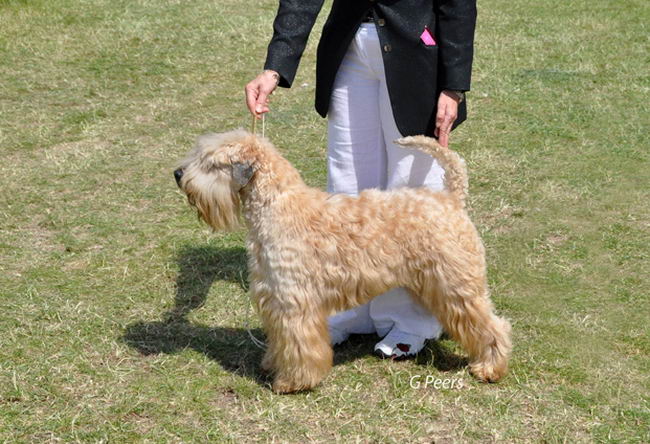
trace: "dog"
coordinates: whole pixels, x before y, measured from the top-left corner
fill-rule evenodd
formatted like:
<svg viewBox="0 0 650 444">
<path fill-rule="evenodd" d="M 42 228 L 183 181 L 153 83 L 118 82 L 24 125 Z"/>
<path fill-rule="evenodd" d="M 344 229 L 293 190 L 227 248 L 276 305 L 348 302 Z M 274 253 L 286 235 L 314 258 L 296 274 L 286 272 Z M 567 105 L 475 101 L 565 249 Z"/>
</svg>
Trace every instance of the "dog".
<svg viewBox="0 0 650 444">
<path fill-rule="evenodd" d="M 201 218 L 217 231 L 238 228 L 242 216 L 249 231 L 246 240 L 251 293 L 266 333 L 268 345 L 261 368 L 273 374 L 273 390 L 279 394 L 311 389 L 324 378 L 332 366 L 333 354 L 326 321 L 330 314 L 363 304 L 394 287 L 406 287 L 414 299 L 439 319 L 445 331 L 468 352 L 470 372 L 480 381 L 495 382 L 507 373 L 511 347 L 509 322 L 495 315 L 487 285 L 484 245 L 465 208 L 468 182 L 464 161 L 453 151 L 424 136 L 412 136 L 397 140 L 402 147 L 424 151 L 436 158 L 445 171 L 445 190 L 436 192 L 426 188 L 402 188 L 388 191 L 366 190 L 355 196 L 332 194 L 306 186 L 298 172 L 268 140 L 240 129 L 222 134 L 210 134 L 200 137 L 195 147 L 174 172 L 177 183 Z"/>
</svg>

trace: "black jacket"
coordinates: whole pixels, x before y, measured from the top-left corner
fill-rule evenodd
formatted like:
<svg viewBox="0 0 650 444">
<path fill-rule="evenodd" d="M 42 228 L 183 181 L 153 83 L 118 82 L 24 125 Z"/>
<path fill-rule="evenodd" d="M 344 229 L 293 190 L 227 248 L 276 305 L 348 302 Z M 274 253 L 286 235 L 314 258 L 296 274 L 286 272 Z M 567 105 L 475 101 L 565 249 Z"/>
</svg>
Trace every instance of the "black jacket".
<svg viewBox="0 0 650 444">
<path fill-rule="evenodd" d="M 470 83 L 476 13 L 476 0 L 334 0 L 330 14 L 324 26 L 318 47 L 316 74 L 316 110 L 323 118 L 327 114 L 333 85 L 338 68 L 359 25 L 370 9 L 373 13 L 382 49 L 388 89 L 395 120 L 402 135 L 433 134 L 438 96 L 443 89 L 466 91 L 470 89 Z M 274 24 L 274 33 L 270 43 L 264 68 L 277 71 L 280 75 L 280 86 L 290 88 L 311 30 L 324 0 L 281 0 Z M 435 37 L 436 46 L 426 46 L 419 38 L 426 26 Z M 466 103 L 462 101 L 454 127 L 466 119 Z"/>
</svg>

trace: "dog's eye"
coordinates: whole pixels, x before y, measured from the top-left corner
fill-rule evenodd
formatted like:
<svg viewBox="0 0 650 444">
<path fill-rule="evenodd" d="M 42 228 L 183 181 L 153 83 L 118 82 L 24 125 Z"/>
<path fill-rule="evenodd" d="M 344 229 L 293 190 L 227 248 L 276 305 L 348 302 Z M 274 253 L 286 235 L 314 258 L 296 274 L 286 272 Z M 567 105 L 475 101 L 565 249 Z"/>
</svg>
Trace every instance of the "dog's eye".
<svg viewBox="0 0 650 444">
<path fill-rule="evenodd" d="M 212 159 L 207 161 L 203 164 L 203 166 L 204 172 L 208 173 L 210 172 L 214 172 L 220 170 L 223 166 Z"/>
</svg>

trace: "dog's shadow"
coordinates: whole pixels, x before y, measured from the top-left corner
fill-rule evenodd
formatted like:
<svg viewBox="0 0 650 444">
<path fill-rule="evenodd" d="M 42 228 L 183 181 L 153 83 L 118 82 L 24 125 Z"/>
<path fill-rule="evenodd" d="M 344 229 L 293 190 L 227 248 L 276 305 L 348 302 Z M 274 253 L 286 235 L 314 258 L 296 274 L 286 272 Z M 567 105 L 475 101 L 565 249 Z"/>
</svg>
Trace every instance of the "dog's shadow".
<svg viewBox="0 0 650 444">
<path fill-rule="evenodd" d="M 262 372 L 259 366 L 263 353 L 252 341 L 246 328 L 207 326 L 189 321 L 186 317 L 189 313 L 203 306 L 214 280 L 222 280 L 238 283 L 244 291 L 248 292 L 246 251 L 243 247 L 229 248 L 217 248 L 210 246 L 182 248 L 177 257 L 179 272 L 176 282 L 176 293 L 173 308 L 164 313 L 160 321 L 141 321 L 128 325 L 121 339 L 144 355 L 171 354 L 190 348 L 218 362 L 224 369 L 254 380 L 263 385 L 269 385 L 268 376 Z M 453 353 L 446 341 L 429 341 L 426 349 L 418 355 L 416 362 L 420 364 L 431 364 L 440 371 L 449 371 L 465 367 L 467 360 Z M 334 365 L 342 364 L 373 353 L 373 347 L 377 340 L 376 335 L 353 335 L 350 340 L 335 349 Z M 258 327 L 249 331 L 257 338 L 264 339 L 264 334 Z"/>
</svg>

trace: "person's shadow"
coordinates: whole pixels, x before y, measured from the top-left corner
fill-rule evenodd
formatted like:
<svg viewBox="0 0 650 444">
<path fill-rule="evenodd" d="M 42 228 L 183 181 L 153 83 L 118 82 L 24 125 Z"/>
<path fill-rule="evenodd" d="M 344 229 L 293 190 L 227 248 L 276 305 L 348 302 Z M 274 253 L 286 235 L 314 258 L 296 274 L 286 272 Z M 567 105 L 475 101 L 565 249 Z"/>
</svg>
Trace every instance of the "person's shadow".
<svg viewBox="0 0 650 444">
<path fill-rule="evenodd" d="M 183 247 L 177 257 L 179 272 L 176 282 L 176 292 L 173 309 L 163 313 L 161 321 L 139 321 L 127 326 L 121 340 L 144 355 L 171 354 L 190 348 L 218 361 L 224 369 L 253 380 L 263 385 L 269 385 L 268 377 L 259 367 L 264 352 L 253 343 L 245 326 L 238 328 L 200 325 L 186 319 L 187 314 L 203 306 L 212 284 L 216 279 L 239 283 L 244 292 L 248 292 L 246 251 L 243 247 L 217 248 L 211 246 Z M 426 349 L 418 355 L 416 362 L 423 364 L 433 364 L 439 371 L 449 371 L 466 366 L 466 360 L 454 354 L 444 342 L 429 341 Z M 377 339 L 376 335 L 353 335 L 350 340 L 335 349 L 334 365 L 341 364 L 372 353 Z M 249 331 L 258 339 L 264 339 L 264 334 L 258 327 Z"/>
</svg>

